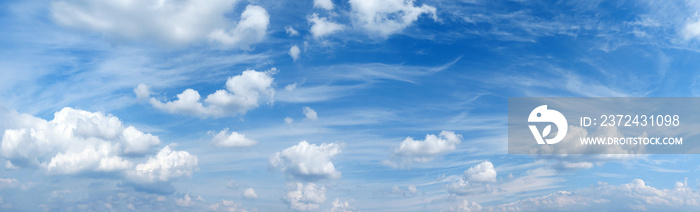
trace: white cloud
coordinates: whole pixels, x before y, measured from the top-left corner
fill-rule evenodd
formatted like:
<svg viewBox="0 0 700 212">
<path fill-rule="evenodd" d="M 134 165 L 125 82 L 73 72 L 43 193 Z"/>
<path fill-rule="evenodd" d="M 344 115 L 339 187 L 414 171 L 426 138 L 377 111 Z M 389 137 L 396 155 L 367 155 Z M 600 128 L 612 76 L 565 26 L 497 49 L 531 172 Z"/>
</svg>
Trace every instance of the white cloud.
<svg viewBox="0 0 700 212">
<path fill-rule="evenodd" d="M 139 164 L 135 167 L 135 170 L 130 173 L 130 177 L 134 180 L 140 182 L 148 182 L 167 181 L 173 178 L 184 176 L 191 176 L 193 171 L 198 168 L 198 160 L 197 156 L 192 155 L 184 151 L 173 151 L 169 146 L 165 146 L 156 156 L 149 158 L 147 162 Z"/>
<path fill-rule="evenodd" d="M 150 101 L 155 108 L 171 113 L 183 113 L 187 114 L 203 116 L 209 113 L 199 100 L 201 97 L 197 91 L 192 89 L 187 89 L 181 93 L 177 95 L 177 100 L 169 102 L 164 103 L 152 97 Z"/>
<path fill-rule="evenodd" d="M 313 180 L 332 178 L 337 178 L 342 174 L 336 170 L 331 160 L 331 158 L 340 153 L 341 149 L 340 145 L 335 143 L 324 143 L 320 145 L 310 144 L 306 141 L 302 141 L 296 145 L 288 148 L 271 156 L 269 162 L 272 167 L 278 168 L 289 176 L 294 178 L 308 181 Z"/>
<path fill-rule="evenodd" d="M 17 169 L 18 167 L 13 164 L 9 161 L 6 161 L 5 168 L 8 169 Z"/>
<path fill-rule="evenodd" d="M 437 21 L 436 8 L 424 4 L 419 7 L 414 6 L 413 0 L 387 0 L 383 1 L 365 0 L 350 0 L 349 2 L 352 8 L 352 15 L 354 24 L 365 29 L 371 33 L 386 37 L 392 34 L 398 33 L 409 26 L 419 18 L 423 14 L 431 15 L 432 19 Z"/>
<path fill-rule="evenodd" d="M 151 96 L 151 92 L 149 86 L 142 84 L 140 84 L 135 88 L 133 90 L 136 95 L 138 99 L 146 99 L 150 97 Z"/>
<path fill-rule="evenodd" d="M 475 166 L 470 168 L 464 172 L 464 176 L 465 176 L 467 180 L 475 182 L 494 182 L 496 181 L 497 173 L 492 163 L 488 161 L 485 161 Z"/>
<path fill-rule="evenodd" d="M 401 187 L 394 185 L 396 186 L 392 186 L 390 189 L 386 190 L 379 190 L 381 193 L 393 196 L 402 196 L 413 195 L 417 193 L 418 191 L 415 185 L 410 185 L 405 188 L 407 189 L 402 189 Z"/>
<path fill-rule="evenodd" d="M 334 6 L 331 0 L 315 0 L 313 1 L 314 5 L 314 8 L 320 8 L 328 10 L 332 10 Z"/>
<path fill-rule="evenodd" d="M 304 116 L 305 114 L 306 119 L 313 120 L 318 120 L 318 116 L 315 110 L 314 110 L 309 107 L 304 107 L 303 110 Z"/>
<path fill-rule="evenodd" d="M 225 45 L 232 46 L 237 46 L 247 50 L 251 44 L 259 43 L 264 39 L 269 23 L 269 19 L 270 17 L 266 10 L 260 6 L 248 5 L 241 15 L 239 23 L 233 30 L 229 31 L 218 29 L 212 32 L 210 36 L 211 39 L 219 42 Z"/>
<path fill-rule="evenodd" d="M 450 208 L 454 211 L 557 211 L 563 210 L 572 211 L 599 211 L 603 210 L 620 211 L 640 210 L 657 211 L 683 211 L 692 210 L 700 205 L 700 193 L 687 185 L 687 182 L 677 182 L 675 188 L 669 189 L 659 189 L 649 186 L 641 179 L 635 179 L 631 183 L 614 186 L 599 182 L 598 185 L 573 191 L 559 191 L 548 195 L 523 199 L 514 202 L 492 206 L 482 206 L 477 203 L 464 200 L 460 202 L 456 208 Z"/>
<path fill-rule="evenodd" d="M 210 36 L 215 37 L 221 37 L 220 41 L 225 44 L 239 44 L 243 46 L 260 41 L 265 34 L 269 20 L 269 16 L 265 10 L 257 6 L 248 6 L 241 16 L 241 20 L 232 31 L 229 21 L 225 16 L 232 11 L 237 0 L 202 1 L 198 0 L 168 1 L 155 0 L 135 1 L 121 1 L 117 2 L 105 0 L 90 1 L 78 0 L 53 1 L 50 7 L 51 17 L 57 24 L 65 27 L 98 32 L 115 39 L 137 39 L 154 40 L 158 43 L 172 45 L 184 45 L 205 39 Z"/>
<path fill-rule="evenodd" d="M 189 194 L 186 194 L 182 197 L 184 198 L 179 198 L 175 200 L 176 205 L 180 206 L 181 207 L 191 207 L 195 205 L 197 201 L 198 202 L 203 202 L 204 200 L 201 196 L 197 196 L 197 198 L 196 199 L 192 199 Z"/>
<path fill-rule="evenodd" d="M 258 197 L 258 196 L 253 188 L 249 188 L 244 190 L 243 196 L 248 199 L 257 199 Z"/>
<path fill-rule="evenodd" d="M 297 88 L 297 86 L 300 84 L 296 82 L 295 83 L 289 84 L 284 88 L 286 92 L 287 91 L 290 92 Z"/>
<path fill-rule="evenodd" d="M 298 36 L 299 34 L 300 33 L 291 26 L 286 26 L 285 29 L 286 33 L 291 37 Z"/>
<path fill-rule="evenodd" d="M 696 15 L 693 19 L 688 19 L 681 31 L 682 37 L 686 40 L 696 39 L 700 38 L 700 16 Z"/>
<path fill-rule="evenodd" d="M 94 113 L 70 108 L 64 108 L 54 114 L 54 120 L 47 121 L 24 114 L 15 116 L 16 119 L 24 119 L 24 127 L 5 130 L 0 147 L 0 152 L 5 158 L 9 159 L 14 166 L 39 166 L 52 173 L 69 174 L 87 171 L 96 171 L 100 172 L 124 170 L 132 167 L 132 163 L 121 156 L 125 154 L 144 155 L 160 143 L 159 138 L 150 134 L 144 133 L 131 126 L 123 126 L 121 121 L 116 117 L 98 112 Z"/>
<path fill-rule="evenodd" d="M 289 55 L 291 56 L 294 61 L 295 61 L 299 58 L 301 50 L 300 52 L 299 46 L 295 45 L 291 47 L 289 51 Z"/>
<path fill-rule="evenodd" d="M 231 134 L 228 134 L 228 128 L 227 128 L 213 135 L 212 141 L 215 145 L 219 146 L 228 147 L 246 147 L 256 145 L 257 141 L 248 138 L 243 134 L 235 132 L 231 132 Z M 208 132 L 211 134 L 214 132 Z"/>
<path fill-rule="evenodd" d="M 407 188 L 407 191 L 412 194 L 416 194 L 418 191 L 415 185 L 411 184 L 413 185 L 409 185 Z"/>
<path fill-rule="evenodd" d="M 392 159 L 398 160 L 403 164 L 397 164 L 392 161 L 384 161 L 384 164 L 392 166 L 405 165 L 409 164 L 412 162 L 425 162 L 433 160 L 436 156 L 444 154 L 454 150 L 457 144 L 461 143 L 462 135 L 449 131 L 441 131 L 440 135 L 428 134 L 426 135 L 425 140 L 415 140 L 411 137 L 407 137 L 400 145 L 399 147 L 394 150 L 394 155 Z"/>
<path fill-rule="evenodd" d="M 332 34 L 345 28 L 343 25 L 333 22 L 329 21 L 326 17 L 319 18 L 317 13 L 313 13 L 312 15 L 307 18 L 308 22 L 312 24 L 312 26 L 310 30 L 311 33 L 314 38 L 319 38 Z"/>
<path fill-rule="evenodd" d="M 465 199 L 465 200 L 460 201 L 456 206 L 457 207 L 450 207 L 450 210 L 448 211 L 468 212 L 477 212 L 482 211 L 483 207 L 477 203 L 475 202 L 471 202 Z"/>
<path fill-rule="evenodd" d="M 356 209 L 355 208 L 351 206 L 350 202 L 348 201 L 342 201 L 338 198 L 336 198 L 332 204 L 331 206 L 330 212 L 351 212 Z"/>
<path fill-rule="evenodd" d="M 290 117 L 285 117 L 284 120 L 285 123 L 288 124 L 292 124 L 294 120 Z"/>
<path fill-rule="evenodd" d="M 305 211 L 318 209 L 320 204 L 324 203 L 326 200 L 325 192 L 326 194 L 326 188 L 322 186 L 318 186 L 313 183 L 308 183 L 305 185 L 299 182 L 297 183 L 288 185 L 288 190 L 286 194 L 283 198 L 284 201 L 289 204 L 289 207 L 295 210 Z"/>
<path fill-rule="evenodd" d="M 209 205 L 208 210 L 211 211 L 217 211 L 234 212 L 238 211 L 243 212 L 249 211 L 241 207 L 241 204 L 237 203 L 232 200 L 222 200 L 221 202 Z M 252 210 L 255 211 L 257 210 Z"/>
<path fill-rule="evenodd" d="M 200 101 L 201 97 L 198 92 L 192 89 L 187 89 L 182 93 L 177 95 L 177 101 L 161 102 L 153 97 L 149 100 L 154 107 L 169 113 L 176 113 L 193 115 L 201 117 L 215 117 L 234 116 L 240 114 L 245 114 L 247 111 L 258 107 L 260 102 L 267 98 L 271 104 L 274 96 L 274 89 L 271 87 L 274 79 L 271 75 L 277 71 L 274 67 L 270 70 L 265 72 L 258 72 L 254 70 L 246 70 L 242 74 L 228 78 L 226 85 L 226 90 L 217 90 L 215 93 L 208 95 L 204 102 L 206 106 Z"/>
<path fill-rule="evenodd" d="M 547 189 L 556 188 L 555 184 L 562 181 L 557 176 L 554 170 L 546 167 L 542 167 L 529 170 L 522 175 L 517 177 L 513 176 L 503 181 L 497 181 L 497 172 L 491 162 L 485 161 L 466 170 L 464 174 L 446 185 L 447 191 L 450 193 L 470 199 L 470 200 L 479 199 L 486 201 L 491 200 L 500 199 L 524 193 Z"/>
</svg>

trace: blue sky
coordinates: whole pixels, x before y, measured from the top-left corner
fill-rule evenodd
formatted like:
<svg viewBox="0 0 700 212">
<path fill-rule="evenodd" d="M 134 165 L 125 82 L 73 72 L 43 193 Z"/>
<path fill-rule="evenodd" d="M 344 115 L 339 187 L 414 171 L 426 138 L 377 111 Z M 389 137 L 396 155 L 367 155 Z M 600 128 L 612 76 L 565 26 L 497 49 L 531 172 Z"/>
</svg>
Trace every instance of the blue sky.
<svg viewBox="0 0 700 212">
<path fill-rule="evenodd" d="M 51 0 L 43 1 L 0 1 L 0 135 L 0 208 L 4 211 L 391 211 L 688 210 L 700 206 L 699 158 L 694 155 L 507 155 L 507 98 L 561 96 L 588 97 L 683 97 L 700 95 L 700 14 L 700 4 L 693 1 L 503 1 L 313 0 L 305 1 L 174 0 L 122 1 Z"/>
</svg>

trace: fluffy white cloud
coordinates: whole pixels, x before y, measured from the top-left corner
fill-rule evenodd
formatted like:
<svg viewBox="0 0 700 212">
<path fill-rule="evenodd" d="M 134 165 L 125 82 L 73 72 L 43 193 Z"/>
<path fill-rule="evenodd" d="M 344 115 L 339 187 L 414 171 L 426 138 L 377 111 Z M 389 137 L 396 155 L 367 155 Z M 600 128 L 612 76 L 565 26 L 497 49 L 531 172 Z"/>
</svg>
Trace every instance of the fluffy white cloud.
<svg viewBox="0 0 700 212">
<path fill-rule="evenodd" d="M 464 173 L 465 178 L 470 181 L 477 182 L 494 182 L 496 181 L 497 173 L 492 163 L 488 161 L 485 161 L 475 166 L 471 167 L 467 170 Z"/>
<path fill-rule="evenodd" d="M 557 183 L 561 182 L 561 179 L 557 177 L 556 173 L 552 168 L 542 167 L 529 170 L 522 175 L 517 177 L 510 175 L 508 179 L 501 181 L 497 181 L 497 172 L 491 162 L 485 161 L 466 170 L 463 175 L 457 177 L 457 179 L 446 185 L 447 191 L 450 193 L 472 199 L 489 199 L 504 198 L 523 193 L 546 189 L 555 188 Z"/>
<path fill-rule="evenodd" d="M 326 194 L 326 188 L 322 186 L 318 186 L 313 183 L 302 184 L 304 183 L 296 183 L 288 185 L 288 190 L 286 194 L 283 198 L 284 201 L 289 204 L 290 208 L 296 210 L 305 211 L 318 209 L 320 204 L 324 203 L 326 200 L 325 192 Z"/>
<path fill-rule="evenodd" d="M 42 167 L 52 173 L 70 174 L 85 171 L 112 171 L 123 170 L 131 167 L 132 163 L 121 156 L 125 154 L 138 155 L 144 155 L 160 143 L 158 137 L 142 132 L 131 126 L 123 126 L 121 121 L 116 117 L 98 112 L 94 113 L 70 108 L 64 108 L 54 114 L 54 119 L 50 121 L 35 118 L 28 115 L 16 116 L 17 119 L 27 119 L 25 127 L 5 130 L 0 147 L 0 152 L 3 156 L 11 161 L 13 165 L 34 165 Z"/>
<path fill-rule="evenodd" d="M 133 90 L 136 95 L 138 99 L 146 99 L 150 97 L 151 93 L 149 86 L 142 84 L 140 84 L 135 88 Z"/>
<path fill-rule="evenodd" d="M 350 202 L 348 201 L 342 201 L 338 198 L 336 198 L 332 204 L 331 206 L 330 212 L 351 212 L 355 210 L 355 208 L 351 206 Z"/>
<path fill-rule="evenodd" d="M 93 1 L 81 0 L 64 0 L 52 2 L 50 8 L 52 19 L 59 25 L 71 28 L 100 32 L 109 37 L 117 39 L 153 39 L 159 43 L 173 45 L 185 45 L 209 37 L 213 37 L 225 44 L 238 44 L 245 45 L 261 41 L 265 34 L 269 20 L 269 16 L 265 10 L 257 6 L 248 6 L 243 13 L 239 22 L 234 29 L 230 30 L 231 26 L 225 15 L 231 12 L 238 0 L 216 0 L 212 1 L 200 0 L 167 1 L 157 0 L 129 1 L 121 1 L 97 0 Z"/>
<path fill-rule="evenodd" d="M 300 33 L 291 26 L 286 26 L 285 29 L 286 33 L 290 36 L 292 37 L 300 35 L 298 34 Z"/>
<path fill-rule="evenodd" d="M 426 162 L 434 159 L 435 156 L 441 155 L 454 150 L 457 144 L 461 143 L 462 135 L 449 131 L 441 131 L 440 135 L 428 134 L 426 135 L 425 140 L 415 140 L 411 137 L 407 137 L 394 151 L 393 160 L 399 160 L 401 164 L 397 164 L 393 161 L 384 161 L 384 164 L 394 166 L 410 164 L 412 162 Z"/>
<path fill-rule="evenodd" d="M 271 103 L 273 101 L 274 93 L 272 86 L 273 80 L 272 76 L 277 70 L 274 68 L 265 72 L 260 72 L 253 70 L 246 70 L 242 74 L 228 78 L 226 85 L 226 90 L 217 90 L 215 93 L 208 95 L 204 102 L 206 106 L 200 101 L 201 97 L 198 92 L 192 89 L 187 89 L 182 93 L 177 95 L 177 101 L 162 102 L 153 97 L 149 101 L 154 107 L 169 113 L 177 113 L 193 115 L 201 117 L 215 117 L 234 116 L 240 114 L 245 114 L 247 111 L 258 107 L 260 102 L 266 99 Z"/>
<path fill-rule="evenodd" d="M 299 87 L 299 83 L 295 82 L 296 83 L 289 84 L 284 88 L 286 92 L 287 91 L 290 92 L 296 89 L 297 87 L 298 85 Z"/>
<path fill-rule="evenodd" d="M 319 18 L 317 13 L 313 13 L 312 15 L 307 18 L 308 22 L 311 23 L 312 26 L 310 30 L 311 33 L 314 38 L 319 38 L 332 34 L 345 28 L 343 25 L 330 21 L 327 18 L 323 17 Z"/>
<path fill-rule="evenodd" d="M 299 57 L 301 52 L 298 46 L 296 45 L 295 45 L 291 47 L 288 53 L 289 53 L 289 54 L 295 62 Z"/>
<path fill-rule="evenodd" d="M 288 124 L 292 124 L 294 120 L 290 117 L 285 117 L 284 120 L 285 123 Z"/>
<path fill-rule="evenodd" d="M 184 198 L 179 198 L 175 200 L 176 205 L 177 205 L 181 207 L 190 207 L 194 206 L 196 202 L 203 202 L 204 200 L 201 196 L 197 196 L 197 198 L 193 199 L 191 198 L 189 194 L 186 194 L 182 197 Z"/>
<path fill-rule="evenodd" d="M 228 135 L 228 128 L 225 129 L 213 135 L 212 143 L 218 146 L 229 147 L 243 147 L 252 146 L 258 143 L 256 141 L 248 138 L 244 135 L 236 132 L 232 132 Z"/>
<path fill-rule="evenodd" d="M 304 116 L 305 114 L 306 119 L 313 120 L 317 120 L 318 118 L 318 116 L 315 110 L 314 110 L 309 107 L 304 107 L 303 110 Z"/>
<path fill-rule="evenodd" d="M 328 10 L 332 10 L 334 6 L 331 0 L 314 0 L 313 3 L 315 8 L 320 8 Z"/>
<path fill-rule="evenodd" d="M 488 161 L 484 161 L 484 162 L 469 168 L 464 173 L 458 180 L 452 183 L 447 186 L 449 192 L 460 195 L 467 195 L 488 192 L 493 191 L 495 184 L 490 184 L 496 182 L 497 173 L 492 163 Z"/>
<path fill-rule="evenodd" d="M 696 190 L 688 186 L 686 182 L 677 182 L 675 188 L 669 189 L 659 189 L 649 186 L 641 179 L 635 179 L 631 183 L 614 186 L 602 183 L 592 187 L 571 191 L 559 191 L 545 196 L 523 199 L 513 202 L 500 205 L 490 206 L 482 206 L 477 203 L 464 200 L 460 202 L 456 207 L 450 208 L 454 211 L 559 211 L 563 210 L 572 211 L 599 211 L 603 210 L 620 211 L 640 210 L 659 211 L 683 211 L 692 210 L 700 205 L 700 193 Z"/>
<path fill-rule="evenodd" d="M 257 199 L 258 197 L 258 196 L 253 188 L 249 188 L 244 190 L 243 195 L 245 198 L 252 199 Z"/>
<path fill-rule="evenodd" d="M 441 131 L 440 135 L 428 134 L 426 135 L 425 140 L 415 140 L 411 137 L 407 137 L 400 145 L 395 151 L 395 153 L 402 156 L 415 157 L 419 160 L 425 160 L 422 158 L 430 157 L 441 154 L 451 151 L 455 149 L 457 144 L 461 143 L 462 135 L 456 134 L 451 131 Z"/>
<path fill-rule="evenodd" d="M 281 171 L 294 178 L 309 181 L 314 180 L 340 177 L 341 173 L 336 170 L 331 160 L 331 158 L 340 153 L 341 149 L 340 145 L 335 143 L 324 143 L 320 145 L 310 144 L 306 141 L 302 141 L 296 145 L 288 148 L 271 156 L 269 160 L 271 166 L 280 169 Z"/>
<path fill-rule="evenodd" d="M 350 0 L 349 2 L 352 9 L 352 15 L 354 24 L 365 29 L 371 33 L 386 37 L 392 34 L 399 33 L 414 22 L 423 14 L 431 15 L 432 19 L 437 21 L 436 8 L 424 4 L 419 7 L 414 6 L 413 0 L 387 0 L 383 1 L 367 0 Z"/>
<path fill-rule="evenodd" d="M 686 40 L 696 39 L 700 38 L 700 16 L 696 14 L 694 17 L 687 19 L 685 24 L 681 30 L 681 36 Z"/>
<path fill-rule="evenodd" d="M 211 39 L 219 42 L 225 45 L 232 46 L 238 46 L 247 50 L 251 44 L 259 43 L 264 39 L 269 23 L 269 15 L 265 9 L 259 6 L 248 5 L 242 14 L 239 23 L 233 30 L 227 31 L 222 29 L 218 29 L 212 32 L 210 36 Z"/>
<path fill-rule="evenodd" d="M 165 146 L 155 157 L 151 157 L 144 163 L 138 164 L 130 174 L 130 177 L 137 182 L 149 182 L 168 181 L 173 178 L 184 176 L 191 176 L 194 170 L 198 169 L 198 160 L 197 156 L 192 155 L 185 151 L 173 151 L 169 146 Z"/>
<path fill-rule="evenodd" d="M 412 194 L 416 194 L 418 191 L 416 186 L 412 184 L 413 185 L 409 185 L 407 188 L 407 191 Z"/>
<path fill-rule="evenodd" d="M 237 203 L 232 200 L 222 200 L 221 202 L 209 205 L 208 210 L 211 211 L 216 211 L 235 212 L 239 211 L 241 212 L 245 212 L 249 211 L 241 207 L 241 204 Z"/>
</svg>

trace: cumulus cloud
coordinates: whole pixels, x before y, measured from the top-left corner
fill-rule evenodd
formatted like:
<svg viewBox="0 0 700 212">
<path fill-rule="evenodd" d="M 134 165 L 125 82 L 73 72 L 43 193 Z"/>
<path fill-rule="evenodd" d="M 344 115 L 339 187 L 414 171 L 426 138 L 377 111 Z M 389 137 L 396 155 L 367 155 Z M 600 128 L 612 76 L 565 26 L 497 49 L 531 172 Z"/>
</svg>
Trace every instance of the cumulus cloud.
<svg viewBox="0 0 700 212">
<path fill-rule="evenodd" d="M 357 210 L 353 207 L 352 207 L 349 201 L 342 201 L 338 198 L 336 198 L 332 204 L 331 206 L 330 212 L 351 212 Z"/>
<path fill-rule="evenodd" d="M 296 145 L 288 148 L 271 156 L 269 160 L 271 166 L 279 169 L 289 176 L 294 178 L 308 181 L 332 178 L 337 178 L 341 176 L 340 172 L 336 170 L 331 160 L 334 156 L 340 153 L 341 147 L 339 144 L 333 143 L 328 144 L 324 143 L 320 145 L 310 144 L 306 141 L 302 141 Z"/>
<path fill-rule="evenodd" d="M 320 204 L 324 203 L 326 200 L 325 192 L 326 194 L 326 188 L 312 183 L 302 184 L 304 183 L 297 183 L 288 185 L 288 190 L 286 194 L 283 199 L 289 206 L 293 210 L 305 211 L 318 209 Z"/>
<path fill-rule="evenodd" d="M 269 20 L 269 16 L 265 10 L 258 6 L 248 5 L 244 11 L 238 24 L 232 30 L 226 15 L 232 11 L 237 0 L 202 1 L 198 0 L 170 1 L 147 0 L 143 1 L 123 1 L 117 2 L 105 0 L 88 1 L 82 0 L 63 0 L 52 2 L 50 7 L 51 17 L 58 25 L 70 28 L 98 32 L 115 39 L 154 40 L 159 43 L 171 45 L 184 45 L 211 37 L 224 44 L 243 46 L 261 41 L 265 34 Z"/>
<path fill-rule="evenodd" d="M 344 29 L 345 28 L 343 25 L 330 21 L 325 17 L 321 17 L 319 18 L 317 13 L 313 13 L 312 15 L 307 18 L 308 22 L 312 25 L 310 31 L 313 37 L 316 38 L 320 38 L 334 33 Z"/>
<path fill-rule="evenodd" d="M 291 56 L 294 61 L 296 61 L 299 57 L 301 52 L 298 46 L 296 45 L 295 45 L 291 47 L 289 51 L 289 55 Z"/>
<path fill-rule="evenodd" d="M 142 84 L 140 84 L 135 88 L 133 90 L 136 95 L 138 99 L 146 99 L 150 97 L 151 96 L 151 92 L 149 86 Z"/>
<path fill-rule="evenodd" d="M 176 205 L 180 206 L 181 207 L 191 207 L 195 205 L 197 201 L 198 202 L 202 202 L 205 200 L 200 196 L 198 196 L 194 199 L 191 198 L 189 194 L 186 194 L 182 197 L 184 198 L 179 198 L 175 200 Z"/>
<path fill-rule="evenodd" d="M 155 157 L 151 157 L 144 163 L 138 164 L 138 160 L 151 154 L 160 143 L 159 137 L 142 132 L 132 126 L 124 126 L 117 117 L 97 112 L 90 112 L 66 107 L 55 113 L 54 120 L 48 121 L 28 115 L 13 114 L 14 118 L 8 120 L 26 119 L 15 123 L 20 127 L 11 127 L 4 132 L 0 146 L 0 154 L 9 161 L 12 166 L 23 167 L 36 167 L 44 170 L 49 174 L 111 173 L 109 174 L 129 181 L 124 185 L 134 183 L 154 183 L 144 190 L 160 187 L 166 188 L 171 179 L 183 176 L 189 176 L 197 167 L 197 158 L 184 151 L 172 151 L 169 146 L 164 147 Z"/>
<path fill-rule="evenodd" d="M 431 16 L 433 20 L 437 21 L 436 8 L 423 4 L 419 7 L 413 5 L 414 0 L 388 0 L 384 1 L 364 0 L 349 0 L 352 11 L 353 23 L 373 34 L 377 34 L 381 36 L 386 37 L 392 34 L 399 33 L 417 20 L 421 15 L 426 14 Z"/>
<path fill-rule="evenodd" d="M 286 33 L 291 37 L 298 36 L 299 34 L 300 33 L 291 26 L 286 26 L 285 29 Z"/>
<path fill-rule="evenodd" d="M 464 175 L 466 179 L 467 180 L 475 182 L 494 182 L 496 181 L 497 173 L 492 163 L 488 161 L 485 161 L 475 166 L 470 168 L 464 172 Z"/>
<path fill-rule="evenodd" d="M 542 167 L 529 170 L 522 175 L 517 177 L 510 175 L 508 179 L 501 181 L 497 180 L 497 172 L 492 163 L 487 160 L 468 169 L 459 177 L 446 185 L 447 190 L 449 193 L 470 198 L 503 198 L 526 192 L 554 188 L 556 183 L 561 182 L 561 179 L 557 177 L 556 173 L 553 169 Z"/>
<path fill-rule="evenodd" d="M 290 117 L 285 117 L 284 120 L 285 123 L 288 124 L 292 124 L 294 120 Z"/>
<path fill-rule="evenodd" d="M 320 8 L 328 10 L 332 10 L 334 6 L 331 0 L 314 0 L 313 3 L 315 8 Z"/>
<path fill-rule="evenodd" d="M 208 210 L 211 211 L 219 211 L 234 212 L 239 211 L 244 212 L 249 211 L 242 207 L 241 208 L 241 204 L 237 203 L 232 200 L 221 200 L 223 201 L 213 204 L 209 205 Z"/>
<path fill-rule="evenodd" d="M 482 206 L 477 203 L 463 200 L 455 207 L 451 207 L 452 211 L 559 211 L 563 210 L 572 211 L 599 211 L 603 210 L 620 211 L 640 210 L 657 211 L 682 211 L 691 210 L 700 206 L 700 193 L 696 190 L 688 186 L 686 182 L 677 182 L 675 188 L 669 189 L 660 189 L 649 186 L 641 179 L 635 179 L 631 183 L 619 185 L 610 185 L 603 183 L 587 188 L 571 191 L 559 191 L 548 195 L 523 199 L 514 202 L 492 206 Z"/>
<path fill-rule="evenodd" d="M 309 107 L 304 107 L 303 110 L 304 116 L 305 114 L 306 119 L 313 120 L 317 120 L 318 118 L 318 116 L 315 110 L 314 110 Z"/>
<path fill-rule="evenodd" d="M 138 164 L 130 175 L 134 180 L 142 182 L 148 182 L 167 181 L 173 178 L 184 176 L 191 176 L 193 171 L 198 168 L 198 160 L 197 156 L 192 155 L 185 151 L 174 151 L 169 146 L 165 146 L 155 157 L 151 157 L 144 163 Z"/>
<path fill-rule="evenodd" d="M 251 44 L 259 43 L 264 39 L 269 23 L 269 15 L 265 9 L 259 6 L 248 5 L 241 15 L 239 23 L 233 30 L 227 31 L 222 29 L 218 29 L 212 32 L 210 36 L 211 39 L 219 42 L 225 45 L 232 46 L 238 46 L 247 50 Z"/>
<path fill-rule="evenodd" d="M 696 14 L 691 16 L 686 19 L 679 31 L 680 36 L 686 41 L 694 39 L 699 39 L 700 37 L 700 15 L 696 13 Z"/>
<path fill-rule="evenodd" d="M 296 83 L 289 84 L 284 88 L 286 92 L 287 91 L 290 92 L 296 89 L 297 87 L 298 85 L 299 87 L 299 83 L 295 82 Z"/>
<path fill-rule="evenodd" d="M 26 127 L 5 130 L 0 147 L 0 153 L 6 158 L 12 162 L 13 166 L 39 166 L 52 173 L 69 174 L 87 171 L 96 171 L 100 172 L 124 170 L 132 167 L 132 162 L 122 157 L 124 155 L 144 155 L 160 143 L 159 138 L 150 134 L 144 133 L 131 126 L 123 126 L 121 121 L 116 117 L 98 112 L 94 113 L 70 108 L 64 108 L 54 114 L 54 120 L 47 121 L 26 115 L 18 117 L 32 123 Z"/>
<path fill-rule="evenodd" d="M 236 132 L 232 132 L 228 135 L 228 128 L 225 129 L 213 135 L 212 143 L 218 146 L 229 147 L 246 147 L 256 145 L 257 141 L 248 138 L 244 135 Z M 210 134 L 214 134 L 211 131 Z"/>
<path fill-rule="evenodd" d="M 249 189 L 245 189 L 243 193 L 243 196 L 248 199 L 257 199 L 258 197 L 258 196 L 253 188 L 247 188 Z"/>
<path fill-rule="evenodd" d="M 384 161 L 384 164 L 392 166 L 407 165 L 413 162 L 425 162 L 433 160 L 436 156 L 444 154 L 454 150 L 457 144 L 461 143 L 462 135 L 449 131 L 442 131 L 439 135 L 429 134 L 426 135 L 425 140 L 415 140 L 411 137 L 407 137 L 394 151 L 394 154 L 392 160 Z M 398 164 L 393 160 L 397 160 L 402 164 Z"/>
<path fill-rule="evenodd" d="M 246 70 L 240 75 L 229 77 L 226 83 L 226 89 L 218 90 L 214 93 L 209 95 L 204 99 L 204 103 L 200 101 L 201 97 L 197 91 L 192 89 L 187 89 L 182 93 L 177 95 L 177 100 L 162 102 L 153 97 L 150 99 L 150 103 L 156 108 L 169 113 L 178 114 L 185 114 L 203 117 L 215 117 L 234 116 L 240 114 L 244 114 L 248 111 L 258 107 L 260 102 L 267 99 L 269 103 L 272 103 L 274 95 L 274 90 L 272 86 L 274 78 L 271 77 L 277 70 L 274 68 L 265 72 L 260 72 L 253 70 Z"/>
<path fill-rule="evenodd" d="M 492 189 L 492 185 L 488 183 L 496 182 L 497 173 L 492 163 L 488 161 L 485 161 L 481 163 L 466 170 L 460 179 L 448 185 L 448 192 L 460 195 L 473 194 L 483 192 L 487 192 Z"/>
</svg>

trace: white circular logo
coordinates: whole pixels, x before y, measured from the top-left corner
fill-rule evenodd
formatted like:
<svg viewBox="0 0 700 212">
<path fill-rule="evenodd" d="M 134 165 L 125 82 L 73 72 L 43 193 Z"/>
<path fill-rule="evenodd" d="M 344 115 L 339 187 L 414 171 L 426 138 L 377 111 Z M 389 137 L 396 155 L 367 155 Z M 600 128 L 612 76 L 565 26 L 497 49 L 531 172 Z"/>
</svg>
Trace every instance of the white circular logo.
<svg viewBox="0 0 700 212">
<path fill-rule="evenodd" d="M 530 114 L 528 118 L 528 123 L 552 123 L 556 126 L 558 131 L 555 137 L 544 139 L 549 135 L 551 131 L 551 125 L 547 125 L 543 130 L 541 134 L 536 125 L 528 125 L 530 129 L 538 144 L 555 144 L 561 141 L 565 136 L 568 130 L 568 124 L 566 119 L 563 114 L 555 110 L 547 109 L 547 105 L 541 105 L 534 109 Z"/>
</svg>

